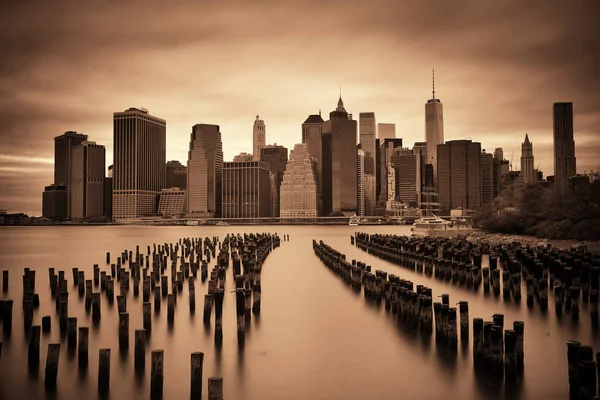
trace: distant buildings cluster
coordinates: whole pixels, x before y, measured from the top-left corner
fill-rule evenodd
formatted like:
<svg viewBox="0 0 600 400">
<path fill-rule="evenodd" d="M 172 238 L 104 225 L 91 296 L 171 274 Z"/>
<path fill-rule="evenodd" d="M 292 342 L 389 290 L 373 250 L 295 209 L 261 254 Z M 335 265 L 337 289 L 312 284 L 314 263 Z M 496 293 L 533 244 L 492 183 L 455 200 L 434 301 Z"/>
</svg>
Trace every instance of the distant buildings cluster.
<svg viewBox="0 0 600 400">
<path fill-rule="evenodd" d="M 105 147 L 88 140 L 88 136 L 69 131 L 55 138 L 55 166 L 54 183 L 46 187 L 43 196 L 43 217 L 70 220 L 110 219 L 118 222 L 162 215 L 166 217 L 213 218 L 308 217 L 342 215 L 380 215 L 397 216 L 435 213 L 446 217 L 458 209 L 465 213 L 473 212 L 494 200 L 509 182 L 519 179 L 526 183 L 542 180 L 541 172 L 535 168 L 532 142 L 526 133 L 522 146 L 520 171 L 513 171 L 512 158 L 506 161 L 501 147 L 487 153 L 479 143 L 471 140 L 444 140 L 443 104 L 435 95 L 435 86 L 431 98 L 425 104 L 425 140 L 407 148 L 396 134 L 395 124 L 377 123 L 374 112 L 360 113 L 358 122 L 346 110 L 341 97 L 326 121 L 320 113 L 311 115 L 302 123 L 301 140 L 288 155 L 288 149 L 281 145 L 266 145 L 266 123 L 257 115 L 253 125 L 253 152 L 236 154 L 231 162 L 224 162 L 220 126 L 208 124 L 195 124 L 191 130 L 187 163 L 166 160 L 166 121 L 149 114 L 148 110 L 134 108 L 114 113 L 113 164 L 105 177 Z M 554 186 L 562 191 L 576 173 L 573 134 L 573 103 L 554 103 Z"/>
</svg>

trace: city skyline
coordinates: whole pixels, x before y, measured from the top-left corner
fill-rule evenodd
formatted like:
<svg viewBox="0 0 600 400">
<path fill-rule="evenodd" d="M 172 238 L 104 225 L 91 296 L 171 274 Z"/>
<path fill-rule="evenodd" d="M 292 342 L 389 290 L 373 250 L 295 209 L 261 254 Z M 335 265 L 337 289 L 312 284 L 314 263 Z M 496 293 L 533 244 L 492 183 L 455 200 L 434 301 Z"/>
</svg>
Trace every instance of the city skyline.
<svg viewBox="0 0 600 400">
<path fill-rule="evenodd" d="M 345 106 L 356 118 L 360 112 L 374 111 L 378 120 L 396 124 L 396 135 L 408 145 L 425 140 L 423 105 L 431 95 L 431 68 L 436 69 L 436 94 L 444 103 L 444 140 L 473 139 L 489 152 L 500 146 L 516 167 L 525 131 L 535 145 L 535 161 L 547 176 L 553 174 L 552 103 L 573 101 L 577 172 L 599 167 L 595 159 L 600 147 L 597 137 L 600 125 L 600 114 L 596 108 L 600 79 L 594 71 L 600 34 L 592 19 L 598 12 L 598 2 L 584 1 L 568 4 L 535 1 L 524 5 L 510 0 L 500 6 L 463 2 L 452 7 L 428 1 L 417 4 L 380 2 L 382 6 L 352 3 L 340 10 L 331 2 L 319 2 L 316 15 L 308 17 L 301 11 L 318 3 L 292 1 L 285 9 L 265 1 L 266 8 L 237 4 L 233 9 L 208 3 L 198 7 L 184 1 L 179 8 L 151 2 L 142 10 L 130 5 L 103 4 L 71 5 L 67 8 L 35 2 L 3 6 L 1 35 L 12 37 L 6 44 L 6 59 L 0 67 L 0 92 L 4 93 L 0 115 L 0 207 L 40 214 L 42 189 L 52 181 L 53 148 L 50 140 L 70 130 L 88 135 L 90 139 L 106 147 L 106 166 L 112 164 L 112 113 L 132 107 L 144 107 L 167 121 L 167 160 L 186 161 L 190 126 L 203 122 L 221 126 L 225 161 L 230 161 L 235 154 L 252 151 L 252 122 L 258 113 L 269 127 L 267 144 L 278 143 L 289 148 L 301 142 L 300 127 L 307 116 L 321 109 L 325 115 L 335 108 L 340 83 Z M 323 68 L 322 57 L 330 57 L 351 68 Z M 149 21 L 143 27 L 126 22 L 140 14 Z M 196 61 L 218 54 L 214 65 L 203 64 L 199 71 Z M 251 21 L 257 17 L 274 20 L 267 26 L 256 27 Z M 192 24 L 198 13 L 209 15 L 205 25 Z M 285 27 L 285 35 L 273 35 Z M 213 34 L 213 24 L 221 29 Z M 296 54 L 304 54 L 300 64 Z M 249 23 L 255 28 L 248 34 Z M 378 21 L 363 26 L 364 21 Z"/>
</svg>

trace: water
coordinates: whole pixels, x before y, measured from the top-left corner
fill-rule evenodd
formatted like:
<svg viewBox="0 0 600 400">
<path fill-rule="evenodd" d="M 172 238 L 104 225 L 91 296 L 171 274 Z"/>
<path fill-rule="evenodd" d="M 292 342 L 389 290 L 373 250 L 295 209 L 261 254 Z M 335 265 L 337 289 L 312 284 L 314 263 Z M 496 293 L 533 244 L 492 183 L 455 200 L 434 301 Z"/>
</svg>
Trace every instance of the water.
<svg viewBox="0 0 600 400">
<path fill-rule="evenodd" d="M 580 323 L 572 324 L 567 313 L 561 320 L 554 315 L 552 294 L 549 300 L 549 313 L 542 314 L 537 305 L 530 311 L 523 300 L 520 305 L 483 293 L 482 287 L 477 293 L 408 271 L 367 254 L 350 245 L 350 235 L 358 227 L 334 226 L 116 227 L 57 226 L 53 227 L 0 227 L 0 269 L 10 269 L 10 289 L 0 297 L 14 299 L 12 336 L 1 337 L 4 343 L 0 365 L 0 399 L 75 398 L 97 398 L 98 348 L 111 348 L 110 397 L 117 399 L 149 399 L 150 377 L 149 352 L 153 349 L 164 349 L 164 399 L 189 399 L 190 381 L 190 353 L 204 351 L 204 399 L 209 376 L 223 376 L 225 399 L 478 399 L 482 398 L 549 399 L 568 397 L 566 340 L 577 339 L 600 350 L 600 341 L 590 326 L 588 304 L 581 304 Z M 113 262 L 124 249 L 145 252 L 147 244 L 176 242 L 181 237 L 225 236 L 229 232 L 269 232 L 290 235 L 290 239 L 269 255 L 263 267 L 262 280 L 262 308 L 260 317 L 252 316 L 244 349 L 238 350 L 235 323 L 235 297 L 229 293 L 233 283 L 230 267 L 227 272 L 223 319 L 223 348 L 215 351 L 213 335 L 214 313 L 211 327 L 206 330 L 202 322 L 202 306 L 208 283 L 196 282 L 196 314 L 190 315 L 187 299 L 187 284 L 178 299 L 173 328 L 169 328 L 166 319 L 166 297 L 159 315 L 153 313 L 152 332 L 146 346 L 147 354 L 145 375 L 136 378 L 133 366 L 133 331 L 142 327 L 142 295 L 135 299 L 131 289 L 126 305 L 130 314 L 130 350 L 126 356 L 119 355 L 117 331 L 118 318 L 116 301 L 111 305 L 102 297 L 102 319 L 98 327 L 94 327 L 75 288 L 69 289 L 69 315 L 78 317 L 78 326 L 90 326 L 89 349 L 89 367 L 86 374 L 78 373 L 76 353 L 70 354 L 60 336 L 55 304 L 50 295 L 47 268 L 65 269 L 65 277 L 72 286 L 72 266 L 85 270 L 86 279 L 91 279 L 94 263 L 106 270 L 105 253 L 110 250 Z M 451 304 L 462 300 L 469 301 L 470 318 L 481 317 L 487 320 L 495 313 L 504 313 L 506 329 L 515 320 L 525 320 L 525 374 L 518 386 L 506 391 L 503 385 L 476 375 L 472 367 L 472 348 L 459 348 L 456 354 L 436 346 L 433 336 L 425 337 L 397 324 L 383 308 L 366 302 L 362 294 L 356 294 L 321 263 L 312 251 L 312 238 L 323 241 L 347 255 L 347 259 L 359 259 L 373 267 L 433 288 L 434 297 L 448 292 Z M 42 315 L 52 315 L 52 332 L 42 336 L 39 373 L 28 374 L 22 315 L 22 273 L 24 266 L 36 269 L 36 291 L 40 296 L 41 306 L 34 312 L 34 324 L 40 324 Z M 44 391 L 44 370 L 48 343 L 61 342 L 57 392 L 51 395 Z M 358 228 L 363 232 L 409 234 L 408 226 L 367 226 Z"/>
</svg>

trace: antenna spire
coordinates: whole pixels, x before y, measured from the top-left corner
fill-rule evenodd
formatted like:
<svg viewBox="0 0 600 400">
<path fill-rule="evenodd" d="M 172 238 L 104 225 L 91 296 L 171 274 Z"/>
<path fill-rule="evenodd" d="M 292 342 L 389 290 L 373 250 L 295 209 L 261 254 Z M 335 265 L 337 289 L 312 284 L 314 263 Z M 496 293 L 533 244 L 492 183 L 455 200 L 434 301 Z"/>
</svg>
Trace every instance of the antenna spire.
<svg viewBox="0 0 600 400">
<path fill-rule="evenodd" d="M 435 99 L 435 71 L 433 68 L 432 73 L 432 98 Z"/>
</svg>

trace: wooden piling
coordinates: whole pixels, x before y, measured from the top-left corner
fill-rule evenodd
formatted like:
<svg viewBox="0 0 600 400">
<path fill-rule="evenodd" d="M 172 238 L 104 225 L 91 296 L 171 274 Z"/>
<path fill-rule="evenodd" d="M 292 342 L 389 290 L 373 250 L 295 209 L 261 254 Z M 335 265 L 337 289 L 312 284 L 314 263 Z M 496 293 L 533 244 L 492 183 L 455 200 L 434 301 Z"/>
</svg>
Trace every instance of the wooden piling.
<svg viewBox="0 0 600 400">
<path fill-rule="evenodd" d="M 49 316 L 43 316 L 42 319 L 42 329 L 44 333 L 50 332 L 51 328 L 51 317 Z"/>
<path fill-rule="evenodd" d="M 164 375 L 163 371 L 164 365 L 164 350 L 153 350 L 151 353 L 151 400 L 157 400 L 162 399 L 163 393 L 163 383 Z"/>
<path fill-rule="evenodd" d="M 459 302 L 460 320 L 460 329 L 461 341 L 468 340 L 469 336 L 469 319 L 468 306 L 468 302 L 464 301 Z"/>
<path fill-rule="evenodd" d="M 40 347 L 41 327 L 38 325 L 33 325 L 30 329 L 29 334 L 28 357 L 28 366 L 31 368 L 36 368 L 39 366 L 40 352 Z"/>
<path fill-rule="evenodd" d="M 223 378 L 219 377 L 212 377 L 208 379 L 208 400 L 223 400 Z"/>
<path fill-rule="evenodd" d="M 93 321 L 99 321 L 101 318 L 101 310 L 100 293 L 93 293 L 92 296 L 92 317 Z"/>
<path fill-rule="evenodd" d="M 597 328 L 598 326 L 599 319 L 598 308 L 598 302 L 599 294 L 597 290 L 591 290 L 589 293 L 590 311 L 591 323 L 592 327 Z"/>
<path fill-rule="evenodd" d="M 516 334 L 515 353 L 516 357 L 516 361 L 518 370 L 522 370 L 524 366 L 524 321 L 513 321 L 513 329 Z"/>
<path fill-rule="evenodd" d="M 193 400 L 202 398 L 203 374 L 203 368 L 204 352 L 195 352 L 191 354 L 191 382 L 190 399 Z"/>
<path fill-rule="evenodd" d="M 252 291 L 253 303 L 252 307 L 252 311 L 255 315 L 260 313 L 261 305 L 261 284 L 260 282 L 256 282 L 253 286 Z"/>
<path fill-rule="evenodd" d="M 110 359 L 111 349 L 99 349 L 99 356 L 98 379 L 98 389 L 99 393 L 103 394 L 107 394 L 109 392 L 110 380 Z"/>
<path fill-rule="evenodd" d="M 119 313 L 119 349 L 122 351 L 127 351 L 129 344 L 129 313 Z"/>
<path fill-rule="evenodd" d="M 10 333 L 12 329 L 12 318 L 13 304 L 13 300 L 7 299 L 9 300 L 4 300 L 3 319 L 3 330 L 4 334 L 10 334 Z"/>
<path fill-rule="evenodd" d="M 567 342 L 567 351 L 568 371 L 570 390 L 570 394 L 571 398 L 577 398 L 578 396 L 579 390 L 577 373 L 579 360 L 578 359 L 579 348 L 581 347 L 581 343 L 575 340 Z"/>
<path fill-rule="evenodd" d="M 505 379 L 508 381 L 515 381 L 517 376 L 517 362 L 516 349 L 517 333 L 513 330 L 506 330 L 504 333 L 504 367 Z"/>
<path fill-rule="evenodd" d="M 447 318 L 448 322 L 447 329 L 447 342 L 450 348 L 456 348 L 457 344 L 457 321 L 456 308 L 450 306 L 447 311 Z"/>
<path fill-rule="evenodd" d="M 6 292 L 8 291 L 9 281 L 9 271 L 7 270 L 3 270 L 3 291 Z"/>
<path fill-rule="evenodd" d="M 79 367 L 83 369 L 88 366 L 88 359 L 89 337 L 89 327 L 79 327 L 78 350 L 78 359 Z"/>
<path fill-rule="evenodd" d="M 473 318 L 473 357 L 475 365 L 479 365 L 483 360 L 483 351 L 484 331 L 483 333 L 484 326 L 484 322 L 482 318 Z"/>
<path fill-rule="evenodd" d="M 244 289 L 236 289 L 236 308 L 237 332 L 238 342 L 243 342 L 245 339 L 245 320 L 244 316 L 245 312 L 244 307 L 245 300 L 244 295 Z"/>
<path fill-rule="evenodd" d="M 593 360 L 579 360 L 578 369 L 578 381 L 579 389 L 578 398 L 581 399 L 586 399 L 586 400 L 595 398 L 597 381 L 596 378 L 596 364 Z"/>
<path fill-rule="evenodd" d="M 67 327 L 67 335 L 68 349 L 72 349 L 76 348 L 77 344 L 77 318 L 75 317 L 70 317 L 68 318 Z"/>
<path fill-rule="evenodd" d="M 57 380 L 59 358 L 60 352 L 60 343 L 49 343 L 48 346 L 46 362 L 45 373 L 45 387 L 51 389 L 55 388 Z"/>
<path fill-rule="evenodd" d="M 213 295 L 209 294 L 206 294 L 205 297 L 204 303 L 203 322 L 206 323 L 210 323 L 211 312 L 212 308 L 213 300 Z"/>
<path fill-rule="evenodd" d="M 93 294 L 92 287 L 92 281 L 90 280 L 86 280 L 85 283 L 85 291 L 86 289 L 85 296 L 85 308 L 87 312 L 91 309 L 92 297 L 92 292 Z"/>
<path fill-rule="evenodd" d="M 106 252 L 106 264 L 110 264 L 110 252 Z"/>
<path fill-rule="evenodd" d="M 168 302 L 167 319 L 169 323 L 173 323 L 174 319 L 175 305 L 176 298 L 176 294 L 168 294 Z"/>
<path fill-rule="evenodd" d="M 134 337 L 134 366 L 136 371 L 143 371 L 145 368 L 145 357 L 146 335 L 146 330 L 145 329 L 141 330 L 135 330 Z"/>
<path fill-rule="evenodd" d="M 151 306 L 150 302 L 144 302 L 143 305 L 143 327 L 145 331 L 150 332 L 152 328 L 151 320 Z"/>
<path fill-rule="evenodd" d="M 127 312 L 127 300 L 125 295 L 122 294 L 117 296 L 118 313 L 123 313 Z"/>
<path fill-rule="evenodd" d="M 222 289 L 215 289 L 215 329 L 214 336 L 215 344 L 219 347 L 222 343 L 223 336 L 222 329 L 222 314 L 224 293 Z"/>
</svg>

